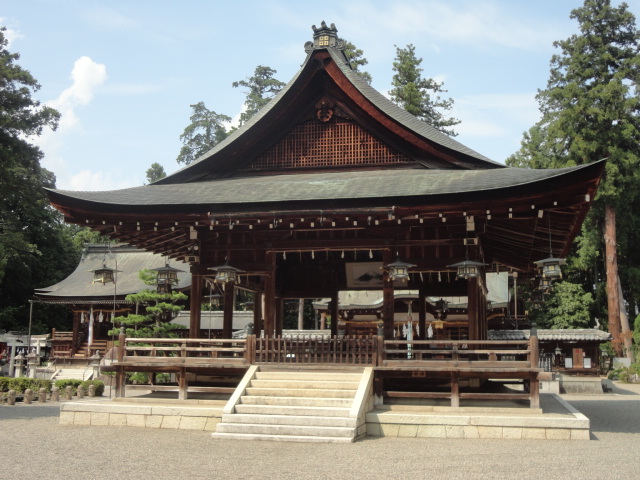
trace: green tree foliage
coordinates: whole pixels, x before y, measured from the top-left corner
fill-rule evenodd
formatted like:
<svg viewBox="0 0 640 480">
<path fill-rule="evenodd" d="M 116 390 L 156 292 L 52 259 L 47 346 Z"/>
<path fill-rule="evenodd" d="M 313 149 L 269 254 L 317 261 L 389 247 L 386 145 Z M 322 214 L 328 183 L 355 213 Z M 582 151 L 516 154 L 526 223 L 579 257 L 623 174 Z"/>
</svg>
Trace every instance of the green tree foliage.
<svg viewBox="0 0 640 480">
<path fill-rule="evenodd" d="M 180 138 L 183 145 L 177 158 L 178 163 L 190 164 L 198 158 L 206 153 L 227 137 L 228 133 L 225 124 L 230 122 L 231 118 L 222 114 L 218 114 L 214 111 L 207 109 L 203 101 L 191 106 L 192 110 L 192 114 L 190 118 L 191 123 L 186 127 Z"/>
<path fill-rule="evenodd" d="M 144 307 L 145 314 L 130 314 L 124 317 L 115 317 L 117 327 L 124 326 L 127 337 L 144 338 L 155 338 L 176 337 L 175 331 L 184 329 L 184 326 L 170 323 L 184 307 L 179 303 L 184 303 L 187 299 L 187 295 L 176 291 L 166 294 L 161 294 L 154 290 L 146 289 L 134 294 L 127 295 L 126 300 Z M 154 285 L 157 280 L 157 272 L 146 269 L 137 272 L 139 277 L 146 285 Z M 119 334 L 119 327 L 110 331 L 109 334 L 115 335 Z"/>
<path fill-rule="evenodd" d="M 368 60 L 364 56 L 363 50 L 358 48 L 350 41 L 343 39 L 345 46 L 343 51 L 354 71 L 369 85 L 372 83 L 372 77 L 369 72 L 361 70 L 361 68 L 368 64 Z"/>
<path fill-rule="evenodd" d="M 178 303 L 186 301 L 187 296 L 180 292 L 172 292 L 168 294 L 160 294 L 150 289 L 126 296 L 126 300 L 144 306 L 145 314 L 131 314 L 125 317 L 121 316 L 115 318 L 115 322 L 118 327 L 124 326 L 127 337 L 142 338 L 169 338 L 177 336 L 175 332 L 186 327 L 169 323 L 184 307 Z M 120 329 L 114 329 L 108 333 L 117 335 Z"/>
<path fill-rule="evenodd" d="M 245 110 L 240 116 L 240 125 L 244 124 L 269 102 L 286 84 L 273 77 L 278 72 L 268 66 L 258 65 L 255 70 L 253 76 L 249 77 L 245 80 L 236 81 L 231 84 L 235 88 L 242 87 L 246 88 Z"/>
<path fill-rule="evenodd" d="M 453 109 L 453 100 L 440 98 L 440 94 L 448 92 L 443 87 L 443 83 L 439 83 L 431 78 L 423 78 L 421 64 L 423 59 L 416 57 L 414 45 L 410 44 L 403 48 L 396 47 L 396 55 L 393 66 L 394 75 L 392 81 L 393 88 L 389 92 L 391 100 L 413 115 L 431 125 L 438 130 L 453 137 L 458 134 L 451 128 L 461 122 L 453 117 L 447 117 L 448 112 Z"/>
<path fill-rule="evenodd" d="M 591 293 L 585 292 L 581 285 L 567 281 L 563 281 L 555 284 L 552 291 L 546 300 L 542 309 L 536 319 L 539 327 L 556 329 L 589 328 L 591 325 L 591 309 L 593 305 L 593 299 Z"/>
<path fill-rule="evenodd" d="M 163 166 L 156 162 L 154 162 L 146 172 L 146 178 L 149 183 L 153 183 L 167 176 Z"/>
<path fill-rule="evenodd" d="M 638 217 L 640 177 L 638 146 L 640 142 L 640 99 L 637 88 L 640 83 L 640 58 L 639 54 L 640 34 L 636 27 L 635 19 L 624 2 L 618 7 L 612 7 L 610 0 L 585 0 L 583 6 L 572 11 L 570 17 L 578 22 L 579 32 L 565 40 L 553 42 L 559 52 L 552 57 L 550 76 L 546 88 L 536 95 L 543 118 L 524 135 L 521 149 L 507 160 L 507 165 L 537 168 L 552 168 L 584 164 L 607 157 L 606 172 L 593 207 L 584 225 L 571 266 L 582 271 L 582 281 L 587 290 L 605 279 L 603 231 L 607 209 L 613 209 L 616 215 L 615 234 L 612 244 L 617 245 L 619 272 L 625 299 L 630 306 L 635 308 L 640 287 L 638 270 L 640 234 Z"/>
<path fill-rule="evenodd" d="M 74 230 L 63 224 L 61 216 L 50 205 L 42 187 L 55 187 L 55 176 L 40 165 L 44 153 L 28 140 L 41 134 L 44 128 L 56 128 L 60 114 L 52 108 L 41 105 L 32 95 L 41 87 L 32 75 L 17 64 L 20 55 L 7 50 L 6 29 L 0 27 L 0 330 L 25 330 L 28 322 L 29 307 L 28 300 L 32 296 L 34 288 L 44 287 L 60 281 L 74 269 L 80 256 L 80 250 L 73 245 Z M 66 322 L 65 312 L 56 307 L 36 306 L 33 331 L 47 330 L 58 322 Z"/>
</svg>

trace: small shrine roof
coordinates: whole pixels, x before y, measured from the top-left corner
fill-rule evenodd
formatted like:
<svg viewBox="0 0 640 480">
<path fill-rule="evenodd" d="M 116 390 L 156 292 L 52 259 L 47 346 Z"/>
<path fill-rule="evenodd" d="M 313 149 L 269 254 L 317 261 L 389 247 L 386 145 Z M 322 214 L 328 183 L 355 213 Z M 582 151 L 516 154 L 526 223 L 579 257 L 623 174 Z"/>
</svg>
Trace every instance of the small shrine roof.
<svg viewBox="0 0 640 480">
<path fill-rule="evenodd" d="M 114 245 L 110 246 L 94 244 L 88 244 L 76 269 L 67 277 L 59 283 L 40 289 L 36 289 L 35 296 L 40 299 L 53 303 L 103 303 L 113 302 L 115 292 L 119 298 L 154 287 L 146 284 L 139 278 L 138 274 L 141 270 L 161 267 L 165 266 L 165 258 L 159 255 L 126 245 Z M 92 270 L 102 267 L 103 263 L 118 270 L 116 286 L 97 283 L 93 284 Z M 189 272 L 189 265 L 182 262 L 173 261 L 172 266 L 184 271 L 178 273 L 179 282 L 176 289 L 180 290 L 191 287 L 191 278 Z"/>
</svg>

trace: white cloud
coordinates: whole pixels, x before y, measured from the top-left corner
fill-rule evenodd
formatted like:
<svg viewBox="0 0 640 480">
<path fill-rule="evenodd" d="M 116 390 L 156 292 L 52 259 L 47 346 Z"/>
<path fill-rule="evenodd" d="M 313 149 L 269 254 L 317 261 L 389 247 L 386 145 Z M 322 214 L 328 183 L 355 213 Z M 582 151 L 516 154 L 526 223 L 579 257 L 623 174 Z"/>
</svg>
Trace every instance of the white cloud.
<svg viewBox="0 0 640 480">
<path fill-rule="evenodd" d="M 137 26 L 138 22 L 124 15 L 112 8 L 101 6 L 102 7 L 95 8 L 85 11 L 82 15 L 86 20 L 98 28 L 110 30 L 130 29 Z"/>
<path fill-rule="evenodd" d="M 534 93 L 509 93 L 507 94 L 488 94 L 463 96 L 455 99 L 455 114 L 463 119 L 463 123 L 478 123 L 489 121 L 492 117 L 497 119 L 496 123 L 512 127 L 516 125 L 524 125 L 531 126 L 539 120 L 539 112 Z"/>
<path fill-rule="evenodd" d="M 81 191 L 108 191 L 138 186 L 142 183 L 135 181 L 132 175 L 118 175 L 112 172 L 108 173 L 101 171 L 96 172 L 85 169 L 65 180 L 58 181 L 58 188 L 66 190 Z"/>
<path fill-rule="evenodd" d="M 91 102 L 97 89 L 105 82 L 107 78 L 105 65 L 94 62 L 91 58 L 84 56 L 75 61 L 71 74 L 72 85 L 66 89 L 55 99 L 46 103 L 61 113 L 58 129 L 54 132 L 46 129 L 41 136 L 31 139 L 46 153 L 42 165 L 51 170 L 60 178 L 64 176 L 64 171 L 67 166 L 63 157 L 60 153 L 60 149 L 74 131 L 81 129 L 80 119 L 77 113 L 78 108 L 86 106 Z"/>
<path fill-rule="evenodd" d="M 18 31 L 8 26 L 7 27 L 8 19 L 4 18 L 5 17 L 0 17 L 0 25 L 4 25 L 6 29 L 4 32 L 4 36 L 7 41 L 7 48 L 10 49 L 14 41 L 18 39 L 24 38 L 24 35 Z"/>
<path fill-rule="evenodd" d="M 490 48 L 496 45 L 527 50 L 550 47 L 552 41 L 558 38 L 559 23 L 547 20 L 543 23 L 527 18 L 518 17 L 515 12 L 501 4 L 471 1 L 458 2 L 438 1 L 420 2 L 399 0 L 382 4 L 370 0 L 351 3 L 345 8 L 344 23 L 350 25 L 349 38 L 365 38 L 373 32 L 385 32 L 385 35 L 377 35 L 376 42 L 389 44 L 389 38 L 403 38 L 409 31 L 412 38 L 419 39 L 423 45 L 427 40 L 435 51 L 439 49 L 438 43 L 443 41 L 469 44 L 482 48 Z"/>
</svg>

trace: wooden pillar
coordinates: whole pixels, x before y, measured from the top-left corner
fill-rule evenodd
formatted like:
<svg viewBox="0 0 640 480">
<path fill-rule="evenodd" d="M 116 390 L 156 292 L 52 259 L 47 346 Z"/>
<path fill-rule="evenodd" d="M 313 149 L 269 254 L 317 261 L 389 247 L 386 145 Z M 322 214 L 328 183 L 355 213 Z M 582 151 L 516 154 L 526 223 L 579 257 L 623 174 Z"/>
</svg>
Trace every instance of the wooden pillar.
<svg viewBox="0 0 640 480">
<path fill-rule="evenodd" d="M 265 299 L 264 304 L 264 332 L 265 336 L 270 337 L 274 336 L 276 313 L 276 256 L 274 252 L 266 252 L 266 268 L 267 274 L 264 280 L 264 295 Z"/>
<path fill-rule="evenodd" d="M 478 309 L 479 305 L 478 292 L 478 278 L 469 278 L 467 281 L 468 311 L 469 339 L 472 340 L 480 340 L 479 331 L 479 322 Z"/>
<path fill-rule="evenodd" d="M 383 295 L 382 316 L 384 327 L 384 335 L 385 339 L 392 339 L 394 336 L 394 289 L 393 282 L 389 276 L 389 272 L 385 270 L 383 273 Z M 383 255 L 383 264 L 387 265 L 393 261 L 392 256 L 392 252 L 389 250 L 384 250 Z"/>
<path fill-rule="evenodd" d="M 191 281 L 190 304 L 189 336 L 189 338 L 199 338 L 200 334 L 201 309 L 202 293 L 202 280 L 198 272 L 198 267 L 194 265 L 191 268 Z"/>
<path fill-rule="evenodd" d="M 224 285 L 223 323 L 223 338 L 228 339 L 232 338 L 233 318 L 233 314 L 235 307 L 235 282 L 229 282 Z"/>
<path fill-rule="evenodd" d="M 451 407 L 458 408 L 460 405 L 459 378 L 458 372 L 451 372 Z"/>
<path fill-rule="evenodd" d="M 178 376 L 179 396 L 179 400 L 185 400 L 189 397 L 187 393 L 188 387 L 186 370 L 184 367 L 180 369 Z"/>
<path fill-rule="evenodd" d="M 418 301 L 419 317 L 418 315 L 419 340 L 424 340 L 427 338 L 426 329 L 426 291 L 425 287 L 421 284 L 419 291 Z"/>
<path fill-rule="evenodd" d="M 70 355 L 72 356 L 75 352 L 77 344 L 78 346 L 79 340 L 80 320 L 82 313 L 77 313 L 79 314 L 73 313 L 72 338 L 72 342 Z M 90 314 L 88 317 L 88 322 L 90 319 Z M 115 324 L 114 326 L 113 328 L 115 328 Z"/>
<path fill-rule="evenodd" d="M 337 290 L 333 292 L 332 298 L 330 303 L 331 327 L 331 336 L 338 336 L 339 308 L 339 293 Z"/>
<path fill-rule="evenodd" d="M 260 337 L 263 326 L 262 324 L 263 322 L 262 298 L 262 294 L 258 292 L 254 292 L 254 308 L 253 312 L 254 334 L 258 337 Z"/>
<path fill-rule="evenodd" d="M 276 297 L 275 302 L 275 324 L 276 336 L 282 336 L 283 331 L 284 309 L 284 299 L 280 297 Z"/>
</svg>

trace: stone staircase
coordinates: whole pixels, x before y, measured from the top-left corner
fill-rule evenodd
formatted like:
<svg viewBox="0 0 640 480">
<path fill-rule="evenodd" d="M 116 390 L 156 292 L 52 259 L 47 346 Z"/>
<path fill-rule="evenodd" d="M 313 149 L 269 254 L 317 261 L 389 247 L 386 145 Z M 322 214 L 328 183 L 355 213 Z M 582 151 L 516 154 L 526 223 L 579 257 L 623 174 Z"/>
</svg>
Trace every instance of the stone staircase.
<svg viewBox="0 0 640 480">
<path fill-rule="evenodd" d="M 86 369 L 86 367 L 81 368 L 71 368 L 57 369 L 52 376 L 50 380 L 60 380 L 65 379 L 82 380 L 86 380 L 91 378 L 92 371 Z M 82 378 L 84 374 L 87 378 Z"/>
<path fill-rule="evenodd" d="M 266 369 L 262 367 L 253 374 L 250 379 L 238 387 L 237 395 L 231 399 L 213 437 L 256 440 L 350 443 L 355 440 L 364 421 L 364 415 L 353 414 L 361 410 L 357 403 L 366 400 L 356 393 L 362 392 L 363 369 L 339 370 Z"/>
</svg>

